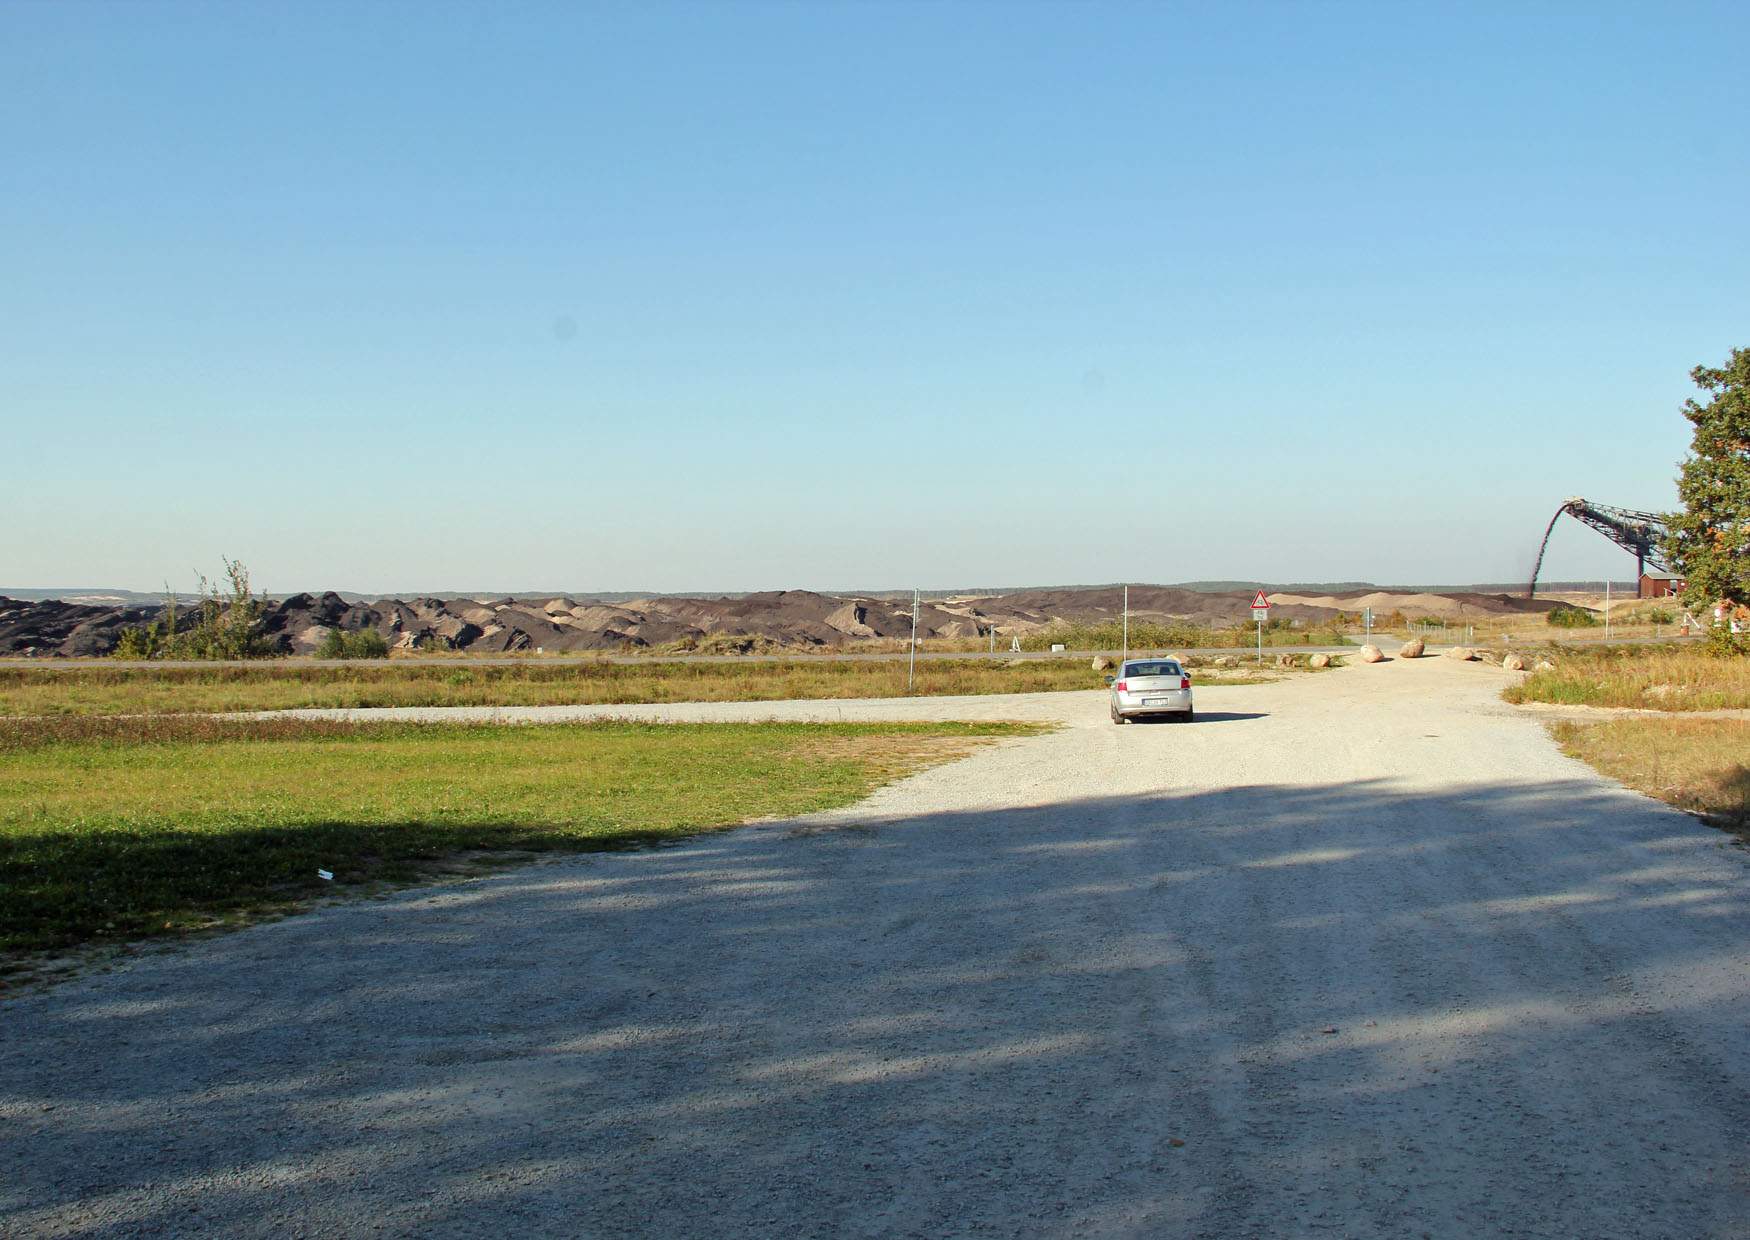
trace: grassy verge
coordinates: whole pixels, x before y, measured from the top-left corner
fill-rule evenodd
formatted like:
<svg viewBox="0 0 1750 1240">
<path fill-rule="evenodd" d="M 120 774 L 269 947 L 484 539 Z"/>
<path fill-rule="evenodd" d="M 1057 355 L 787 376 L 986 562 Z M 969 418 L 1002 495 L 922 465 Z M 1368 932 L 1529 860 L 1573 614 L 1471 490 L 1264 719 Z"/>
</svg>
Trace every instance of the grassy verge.
<svg viewBox="0 0 1750 1240">
<path fill-rule="evenodd" d="M 256 666 L 201 668 L 104 667 L 61 670 L 0 667 L 0 714 L 20 715 L 212 712 L 317 707 L 610 704 L 903 696 L 907 689 L 907 668 L 902 662 L 793 662 L 616 664 L 601 662 L 499 666 L 374 664 L 366 666 L 322 667 L 285 663 Z M 1002 660 L 929 661 L 917 666 L 917 693 L 925 695 L 1006 693 L 1099 688 L 1103 682 L 1086 661 L 1032 661 L 1011 666 Z"/>
<path fill-rule="evenodd" d="M 282 721 L 250 723 L 160 718 L 0 722 L 0 954 L 190 930 L 368 880 L 405 881 L 463 853 L 611 848 L 663 840 L 760 817 L 794 815 L 852 803 L 883 783 L 996 738 L 1038 731 L 1015 724 L 727 725 L 360 726 Z M 335 873 L 334 885 L 317 877 L 318 867 Z"/>
<path fill-rule="evenodd" d="M 1257 629 L 1250 625 L 1219 629 L 1189 624 L 1131 621 L 1127 638 L 1132 651 L 1251 648 L 1258 642 Z M 1058 623 L 1022 636 L 1022 648 L 1027 651 L 1048 651 L 1053 643 L 1065 644 L 1070 650 L 1087 651 L 1117 650 L 1126 637 L 1120 621 L 1097 624 Z M 1336 628 L 1311 629 L 1297 628 L 1280 620 L 1265 626 L 1262 636 L 1265 648 L 1317 645 L 1349 645 L 1352 639 Z"/>
<path fill-rule="evenodd" d="M 1552 729 L 1564 751 L 1631 787 L 1682 808 L 1700 813 L 1719 825 L 1750 839 L 1750 721 L 1642 717 L 1598 723 L 1556 723 Z"/>
<path fill-rule="evenodd" d="M 1505 693 L 1508 701 L 1647 708 L 1674 711 L 1750 708 L 1750 657 L 1714 655 L 1702 649 L 1650 650 L 1640 646 L 1583 651 L 1563 650 L 1554 655 L 1554 670 L 1532 673 Z"/>
<path fill-rule="evenodd" d="M 0 667 L 0 716 L 31 716 L 225 712 L 310 707 L 355 708 L 390 706 L 527 706 L 895 697 L 907 694 L 907 667 L 902 661 L 798 661 L 735 663 L 594 663 L 491 665 L 410 665 L 390 663 L 322 667 L 296 663 L 182 668 L 130 665 L 56 670 L 26 667 Z M 1092 670 L 1088 659 L 1010 660 L 925 660 L 916 667 L 916 694 L 924 696 L 1103 689 L 1103 674 Z M 1242 671 L 1219 673 L 1220 683 L 1258 683 Z"/>
</svg>

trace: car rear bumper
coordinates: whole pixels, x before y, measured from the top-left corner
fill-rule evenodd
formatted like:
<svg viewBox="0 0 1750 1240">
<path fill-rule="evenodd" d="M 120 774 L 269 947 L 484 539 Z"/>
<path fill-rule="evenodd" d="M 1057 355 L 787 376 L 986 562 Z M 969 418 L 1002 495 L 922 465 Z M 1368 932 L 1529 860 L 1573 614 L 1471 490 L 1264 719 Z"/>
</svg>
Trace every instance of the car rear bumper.
<svg viewBox="0 0 1750 1240">
<path fill-rule="evenodd" d="M 1113 709 L 1117 714 L 1127 717 L 1160 714 L 1189 713 L 1193 710 L 1192 692 L 1188 690 L 1174 690 L 1160 693 L 1122 693 L 1113 695 Z"/>
</svg>

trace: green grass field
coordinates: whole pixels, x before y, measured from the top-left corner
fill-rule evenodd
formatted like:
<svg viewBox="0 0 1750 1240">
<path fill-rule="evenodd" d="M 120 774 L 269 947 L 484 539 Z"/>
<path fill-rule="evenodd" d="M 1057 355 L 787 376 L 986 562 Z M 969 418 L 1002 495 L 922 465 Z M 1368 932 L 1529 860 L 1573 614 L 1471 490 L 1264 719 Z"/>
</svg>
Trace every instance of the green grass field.
<svg viewBox="0 0 1750 1240">
<path fill-rule="evenodd" d="M 883 783 L 997 738 L 1030 734 L 1038 729 L 1008 724 L 830 725 L 347 725 L 278 721 L 256 723 L 163 718 L 0 721 L 0 955 L 199 929 L 369 880 L 406 881 L 466 855 L 611 848 L 658 841 L 761 817 L 794 815 L 853 803 Z M 318 867 L 335 873 L 334 885 L 317 877 Z"/>
<path fill-rule="evenodd" d="M 1552 657 L 1556 667 L 1552 671 L 1534 672 L 1505 692 L 1508 701 L 1623 707 L 1679 711 L 1750 708 L 1750 657 L 1716 655 L 1695 646 L 1673 650 L 1630 646 L 1592 650 L 1559 649 Z"/>
</svg>

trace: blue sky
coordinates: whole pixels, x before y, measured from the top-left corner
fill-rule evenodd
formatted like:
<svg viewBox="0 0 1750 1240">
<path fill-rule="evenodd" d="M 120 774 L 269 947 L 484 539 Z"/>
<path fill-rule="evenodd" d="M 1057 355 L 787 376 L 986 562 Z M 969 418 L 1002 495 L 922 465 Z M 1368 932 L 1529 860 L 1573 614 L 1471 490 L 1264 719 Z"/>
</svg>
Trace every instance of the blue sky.
<svg viewBox="0 0 1750 1240">
<path fill-rule="evenodd" d="M 1432 582 L 1512 579 L 1527 570 L 1547 515 L 1569 494 L 1640 508 L 1672 505 L 1690 368 L 1750 343 L 1750 165 L 1742 158 L 1750 82 L 1726 53 L 1750 32 L 1745 6 L 751 4 L 487 6 L 13 3 L 0 6 L 0 369 L 0 585 L 191 586 L 194 572 L 241 556 L 265 589 L 821 589 L 1210 578 Z M 1575 525 L 1552 545 L 1552 576 L 1629 575 L 1633 562 Z"/>
</svg>

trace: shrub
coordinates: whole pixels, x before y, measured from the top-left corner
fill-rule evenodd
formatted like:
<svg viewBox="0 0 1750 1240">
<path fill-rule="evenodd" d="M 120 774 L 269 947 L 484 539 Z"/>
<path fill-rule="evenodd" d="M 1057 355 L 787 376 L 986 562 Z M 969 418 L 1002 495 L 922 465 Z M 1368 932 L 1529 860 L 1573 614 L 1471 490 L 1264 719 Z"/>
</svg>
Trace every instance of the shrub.
<svg viewBox="0 0 1750 1240">
<path fill-rule="evenodd" d="M 1601 623 L 1597 614 L 1587 609 L 1567 604 L 1560 604 L 1547 613 L 1546 622 L 1551 626 L 1569 628 L 1596 627 Z"/>
<path fill-rule="evenodd" d="M 317 657 L 328 659 L 362 659 L 387 658 L 389 645 L 383 635 L 373 629 L 365 629 L 349 632 L 339 629 L 329 629 L 316 650 Z"/>
<path fill-rule="evenodd" d="M 126 659 L 170 658 L 204 660 L 232 660 L 265 657 L 277 653 L 273 642 L 261 632 L 261 603 L 253 594 L 247 568 L 239 561 L 222 560 L 229 587 L 226 593 L 202 576 L 192 627 L 179 633 L 175 598 L 167 592 L 166 605 L 158 620 L 142 628 L 124 630 L 111 657 Z"/>
</svg>

